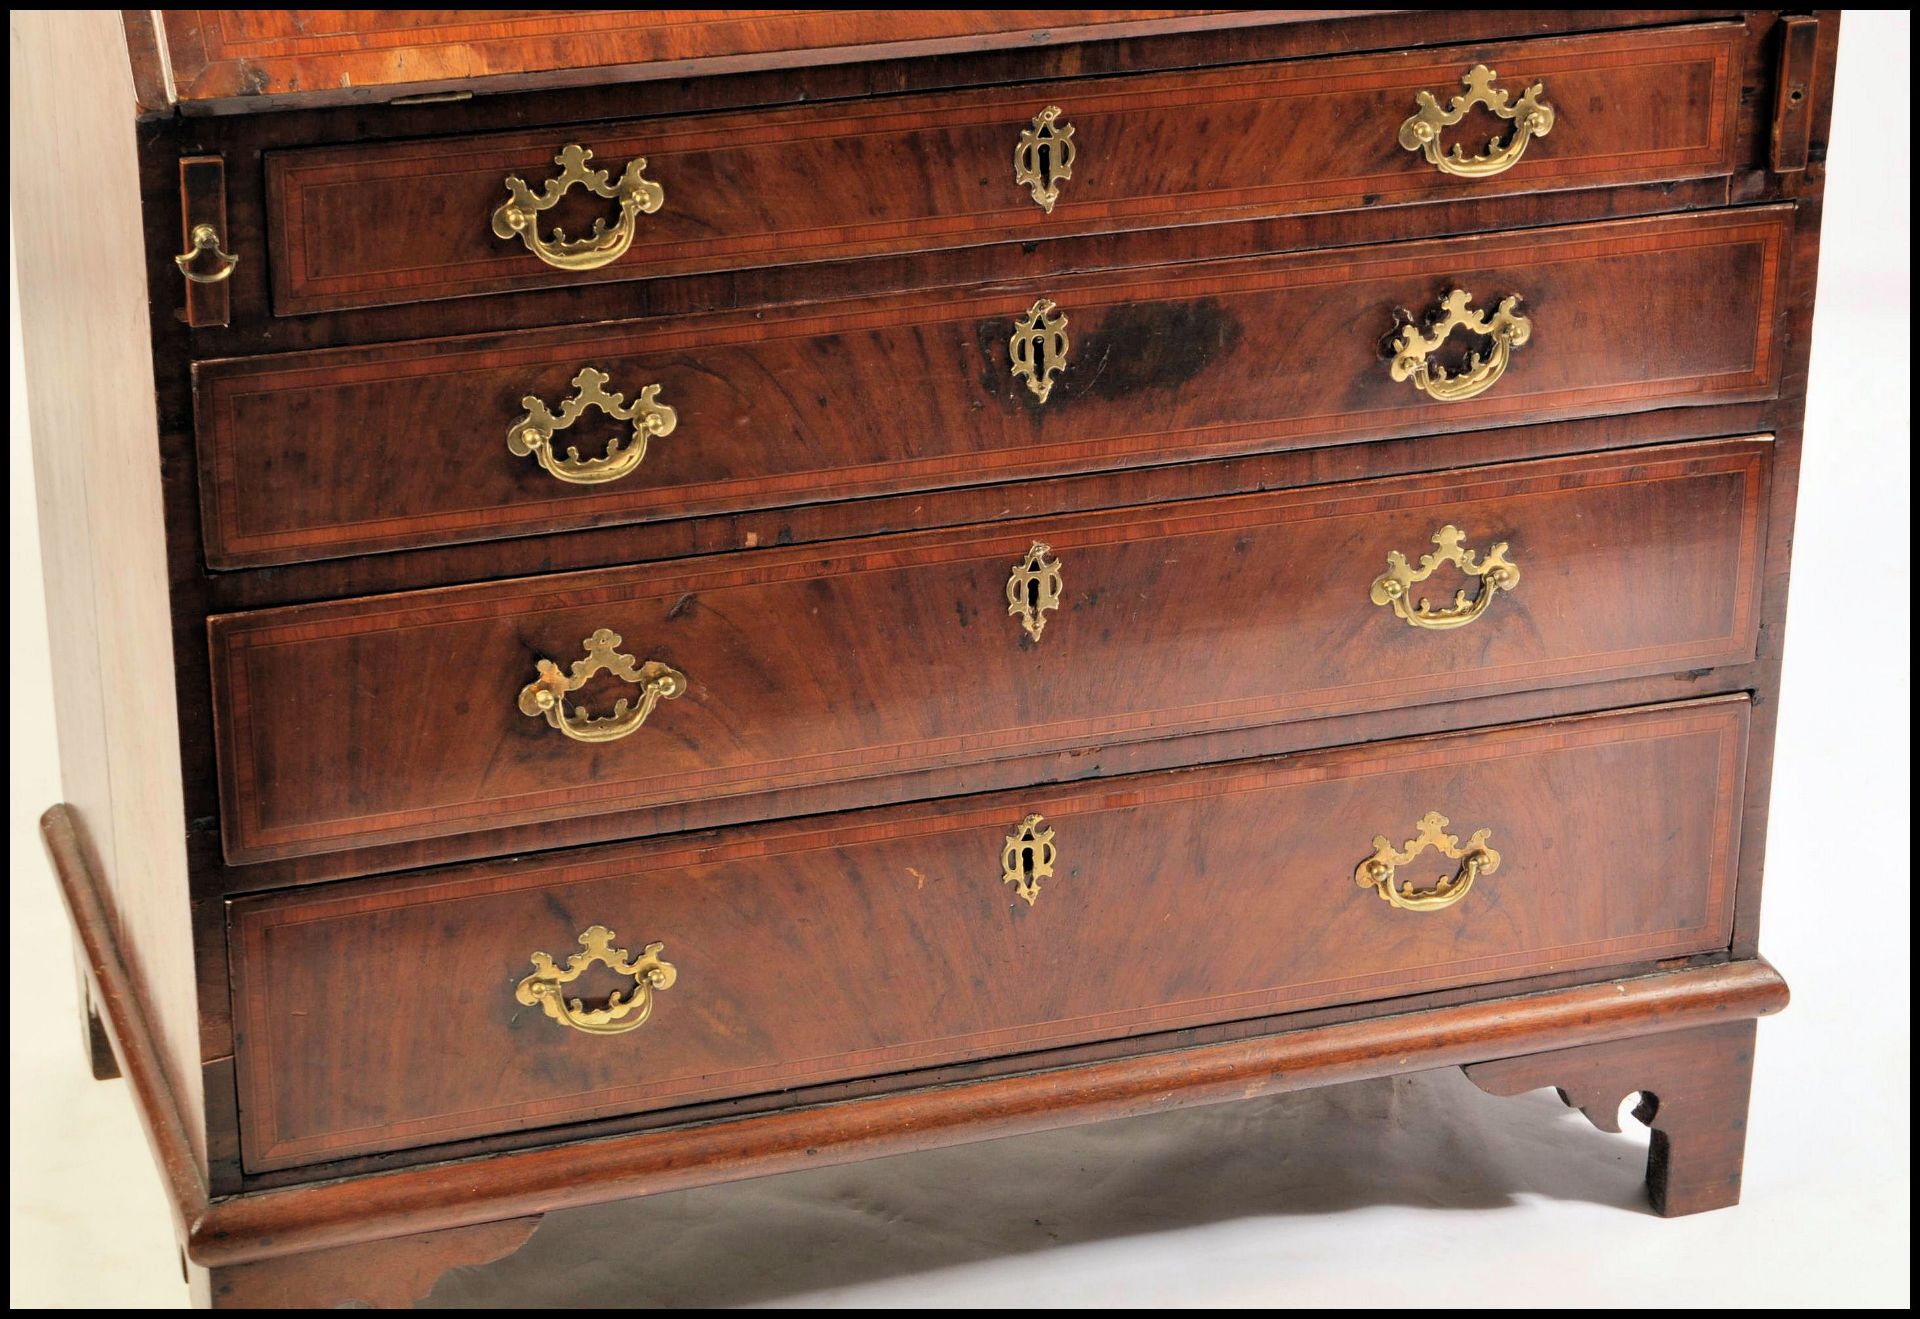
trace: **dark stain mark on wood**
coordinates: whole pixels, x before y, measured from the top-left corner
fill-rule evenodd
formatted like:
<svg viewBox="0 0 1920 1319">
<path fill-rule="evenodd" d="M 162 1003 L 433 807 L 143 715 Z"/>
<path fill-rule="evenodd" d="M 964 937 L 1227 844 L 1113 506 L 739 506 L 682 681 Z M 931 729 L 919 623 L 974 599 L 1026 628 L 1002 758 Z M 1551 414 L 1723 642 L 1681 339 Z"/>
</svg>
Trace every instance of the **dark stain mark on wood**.
<svg viewBox="0 0 1920 1319">
<path fill-rule="evenodd" d="M 1236 350 L 1243 332 L 1239 321 L 1214 298 L 1188 302 L 1135 304 L 1110 308 L 1098 317 L 1074 348 L 1067 369 L 1058 379 L 1056 394 L 1085 395 L 1108 400 L 1126 397 L 1142 390 L 1178 388 Z"/>
</svg>

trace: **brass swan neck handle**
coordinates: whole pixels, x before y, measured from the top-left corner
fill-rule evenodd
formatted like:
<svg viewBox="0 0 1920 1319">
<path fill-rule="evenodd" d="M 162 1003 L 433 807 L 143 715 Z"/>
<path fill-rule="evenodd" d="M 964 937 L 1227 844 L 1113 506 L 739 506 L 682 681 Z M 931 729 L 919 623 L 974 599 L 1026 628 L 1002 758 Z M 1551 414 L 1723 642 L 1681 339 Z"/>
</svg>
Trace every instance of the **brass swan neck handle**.
<svg viewBox="0 0 1920 1319">
<path fill-rule="evenodd" d="M 586 657 L 575 662 L 564 675 L 557 664 L 544 658 L 537 661 L 537 678 L 520 691 L 517 705 L 526 716 L 544 716 L 550 726 L 572 740 L 587 743 L 605 743 L 626 737 L 640 729 L 661 699 L 676 699 L 688 689 L 685 675 L 659 661 L 636 662 L 635 657 L 618 652 L 623 638 L 604 627 L 585 640 Z M 610 715 L 595 718 L 578 709 L 568 713 L 564 698 L 603 671 L 641 688 L 636 700 L 619 699 Z"/>
<path fill-rule="evenodd" d="M 1369 597 L 1375 605 L 1390 606 L 1398 617 L 1415 627 L 1428 630 L 1450 630 L 1468 625 L 1484 614 L 1500 591 L 1513 591 L 1520 582 L 1520 568 L 1507 558 L 1508 543 L 1495 543 L 1483 558 L 1476 551 L 1464 548 L 1464 533 L 1456 526 L 1446 525 L 1431 537 L 1438 550 L 1422 556 L 1417 569 L 1410 566 L 1405 556 L 1397 550 L 1387 553 L 1388 569 L 1373 581 Z M 1464 588 L 1456 592 L 1452 605 L 1436 609 L 1426 597 L 1415 600 L 1412 587 L 1427 580 L 1443 564 L 1454 564 L 1463 574 L 1480 579 L 1479 592 L 1469 600 Z"/>
<path fill-rule="evenodd" d="M 1398 849 L 1383 834 L 1373 839 L 1374 853 L 1356 867 L 1354 878 L 1360 888 L 1374 888 L 1381 898 L 1397 909 L 1420 912 L 1441 910 L 1465 899 L 1476 878 L 1496 872 L 1502 857 L 1489 844 L 1491 829 L 1477 830 L 1463 846 L 1457 835 L 1447 832 L 1450 821 L 1438 812 L 1430 812 L 1419 821 L 1417 836 Z M 1411 880 L 1396 883 L 1397 871 L 1430 848 L 1462 864 L 1452 877 L 1442 876 L 1431 889 L 1417 890 Z"/>
<path fill-rule="evenodd" d="M 614 932 L 596 923 L 578 937 L 584 951 L 570 955 L 563 970 L 543 951 L 529 956 L 535 971 L 518 983 L 514 997 L 525 1006 L 539 1006 L 548 1017 L 571 1029 L 594 1035 L 618 1035 L 638 1028 L 650 1019 L 656 992 L 670 988 L 677 978 L 676 967 L 660 958 L 665 944 L 658 942 L 646 944 L 640 957 L 613 946 Z M 568 998 L 563 990 L 597 961 L 617 974 L 634 978 L 634 987 L 629 993 L 613 992 L 604 1008 L 587 1008 L 582 998 Z"/>
<path fill-rule="evenodd" d="M 594 152 L 578 144 L 569 144 L 553 159 L 562 171 L 547 180 L 537 195 L 519 176 L 508 176 L 504 182 L 509 198 L 492 213 L 491 231 L 501 239 L 519 238 L 530 252 L 552 268 L 569 271 L 587 271 L 604 267 L 625 254 L 634 239 L 638 215 L 658 212 L 664 201 L 663 186 L 643 177 L 647 162 L 642 156 L 630 160 L 616 182 L 608 170 L 588 167 Z M 610 229 L 605 218 L 596 219 L 588 236 L 571 240 L 558 228 L 550 238 L 539 233 L 539 215 L 555 206 L 575 186 L 617 203 L 617 218 Z"/>
<path fill-rule="evenodd" d="M 1425 328 L 1409 322 L 1390 342 L 1390 376 L 1395 382 L 1408 380 L 1438 402 L 1456 402 L 1472 398 L 1490 389 L 1506 372 L 1514 350 L 1526 344 L 1531 336 L 1531 320 L 1519 313 L 1520 297 L 1514 294 L 1501 301 L 1493 313 L 1471 310 L 1471 293 L 1455 288 L 1444 297 L 1436 314 Z M 1456 328 L 1490 339 L 1490 345 L 1481 353 L 1469 353 L 1464 368 L 1452 373 L 1428 357 L 1440 348 Z"/>
<path fill-rule="evenodd" d="M 1461 79 L 1467 90 L 1454 96 L 1444 110 L 1430 91 L 1416 93 L 1417 111 L 1399 128 L 1399 143 L 1405 150 L 1421 152 L 1441 173 L 1469 179 L 1488 178 L 1504 172 L 1519 162 L 1532 138 L 1546 138 L 1555 124 L 1555 110 L 1541 99 L 1545 85 L 1534 82 L 1515 103 L 1507 90 L 1493 87 L 1498 74 L 1483 64 L 1477 64 Z M 1514 125 L 1505 145 L 1494 139 L 1482 153 L 1467 158 L 1458 144 L 1446 150 L 1441 147 L 1442 130 L 1459 124 L 1477 106 Z"/>
<path fill-rule="evenodd" d="M 533 457 L 540 467 L 559 480 L 572 484 L 593 485 L 616 481 L 637 469 L 646 457 L 649 439 L 670 435 L 677 426 L 676 410 L 658 401 L 660 384 L 647 384 L 631 404 L 622 393 L 608 392 L 609 373 L 592 367 L 583 367 L 571 380 L 575 393 L 560 403 L 557 412 L 536 396 L 525 396 L 521 402 L 527 413 L 508 428 L 508 450 L 518 457 Z M 571 427 L 591 407 L 616 420 L 630 424 L 630 433 L 609 440 L 605 454 L 599 457 L 582 457 L 576 447 L 566 448 L 564 455 L 556 450 L 556 436 Z"/>
</svg>

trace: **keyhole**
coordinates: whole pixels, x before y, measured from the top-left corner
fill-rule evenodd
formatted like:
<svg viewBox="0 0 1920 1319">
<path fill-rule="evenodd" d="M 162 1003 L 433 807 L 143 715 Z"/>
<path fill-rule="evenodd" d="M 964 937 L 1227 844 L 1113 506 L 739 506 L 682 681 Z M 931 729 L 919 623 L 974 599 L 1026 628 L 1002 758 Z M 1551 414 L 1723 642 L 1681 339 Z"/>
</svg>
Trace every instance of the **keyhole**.
<svg viewBox="0 0 1920 1319">
<path fill-rule="evenodd" d="M 1021 864 L 1024 882 L 1023 886 L 1030 887 L 1034 879 L 1035 872 L 1034 859 L 1034 850 L 1030 847 L 1023 847 L 1021 851 Z"/>
<path fill-rule="evenodd" d="M 1043 142 L 1038 145 L 1036 153 L 1037 171 L 1041 179 L 1046 180 L 1051 179 L 1051 150 L 1049 145 Z"/>
<path fill-rule="evenodd" d="M 1037 577 L 1030 577 L 1026 585 L 1027 604 L 1030 613 L 1038 610 L 1040 602 L 1040 584 Z"/>
</svg>

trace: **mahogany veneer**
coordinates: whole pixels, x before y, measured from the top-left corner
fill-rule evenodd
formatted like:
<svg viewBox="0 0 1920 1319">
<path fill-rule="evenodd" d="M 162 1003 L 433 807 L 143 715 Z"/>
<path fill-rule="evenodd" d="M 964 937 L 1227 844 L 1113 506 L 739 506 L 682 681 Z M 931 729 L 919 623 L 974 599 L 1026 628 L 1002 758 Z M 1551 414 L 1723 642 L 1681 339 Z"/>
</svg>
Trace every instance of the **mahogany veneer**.
<svg viewBox="0 0 1920 1319">
<path fill-rule="evenodd" d="M 1055 10 L 1046 29 L 1035 30 L 1030 11 L 949 10 L 845 11 L 257 11 L 134 11 L 129 17 L 136 76 L 152 80 L 156 108 L 177 100 L 183 111 L 233 112 L 262 106 L 258 98 L 291 105 L 458 94 L 474 90 L 574 84 L 591 80 L 648 79 L 1043 44 L 1309 20 L 1356 11 Z M 148 44 L 156 24 L 166 32 L 166 48 Z"/>
<path fill-rule="evenodd" d="M 1455 197 L 1460 183 L 1408 155 L 1395 136 L 1420 90 L 1451 97 L 1465 68 L 1485 62 L 1523 86 L 1547 79 L 1569 103 L 1592 108 L 1540 140 L 1518 167 L 1476 189 L 1479 195 L 1726 175 L 1735 143 L 1737 25 L 1710 25 L 1120 79 L 999 87 L 985 91 L 597 127 L 591 138 L 596 165 L 618 172 L 637 156 L 667 195 L 622 259 L 590 273 L 557 271 L 495 236 L 487 222 L 512 174 L 538 187 L 571 137 L 553 132 L 274 154 L 266 159 L 275 312 L 284 314 L 991 242 Z M 1074 172 L 1050 212 L 1033 205 L 1006 165 L 1013 141 L 1045 107 L 1058 104 L 1074 128 Z M 896 168 L 901 159 L 940 162 L 939 171 Z M 419 241 L 394 244 L 396 228 Z"/>
<path fill-rule="evenodd" d="M 1097 373 L 1064 372 L 1044 405 L 1009 370 L 1009 333 L 1033 291 L 956 290 L 755 312 L 197 363 L 195 386 L 208 562 L 221 567 L 274 562 L 1064 472 L 1421 433 L 1434 426 L 1435 404 L 1387 376 L 1378 358 L 1397 306 L 1424 309 L 1438 278 L 1480 294 L 1487 305 L 1517 291 L 1537 310 L 1522 377 L 1452 409 L 1451 425 L 1505 424 L 1767 397 L 1779 384 L 1773 327 L 1784 292 L 1791 211 L 1766 208 L 1424 243 L 1052 278 L 1043 289 L 1068 317 L 1075 357 L 1102 364 Z M 583 363 L 604 371 L 630 396 L 655 383 L 678 419 L 629 477 L 600 487 L 567 486 L 506 445 L 529 394 L 557 407 Z M 1703 326 L 1691 315 L 1700 287 L 1724 289 L 1720 314 Z M 589 455 L 605 447 L 607 426 L 582 444 Z"/>
<path fill-rule="evenodd" d="M 1769 444 L 1739 441 L 1525 464 L 1049 519 L 1022 530 L 972 528 L 695 560 L 670 573 L 654 565 L 231 615 L 210 619 L 227 857 L 236 862 L 270 859 L 722 797 L 840 783 L 845 806 L 872 800 L 859 782 L 914 770 L 1737 661 L 1752 654 Z M 672 665 L 690 684 L 632 737 L 590 748 L 569 741 L 515 703 L 542 658 L 570 664 L 598 627 L 614 629 L 631 655 Z M 1470 629 L 1416 630 L 1367 597 L 1390 554 L 1428 551 L 1442 515 L 1483 548 L 1506 542 L 1523 580 Z M 1038 538 L 1060 559 L 1064 593 L 1037 643 L 1006 610 L 1006 578 Z M 600 713 L 627 688 L 610 681 L 583 694 Z M 1430 588 L 1443 601 L 1464 581 L 1456 573 Z M 781 814 L 777 794 L 752 813 Z M 871 644 L 878 619 L 893 640 Z"/>
<path fill-rule="evenodd" d="M 1459 1065 L 1493 1095 L 1552 1084 L 1603 1127 L 1638 1090 L 1657 1211 L 1688 1214 L 1738 1199 L 1755 1027 L 1787 994 L 1757 950 L 1760 889 L 1837 21 L 1830 12 L 1512 11 L 1059 11 L 1045 30 L 1012 11 L 146 11 L 12 15 L 13 190 L 66 796 L 42 827 L 77 932 L 93 1070 L 130 1082 L 165 1175 L 196 1300 L 218 1306 L 414 1302 L 447 1270 L 514 1251 L 547 1212 L 782 1170 L 1419 1068 Z M 637 155 L 665 193 L 608 260 L 546 259 L 491 226 L 511 173 L 539 188 L 569 143 L 617 173 Z M 618 480 L 569 484 L 506 443 L 530 397 L 557 408 L 587 367 L 631 400 L 653 384 L 677 422 Z M 519 703 L 546 659 L 566 668 L 600 628 L 681 677 L 626 737 L 585 743 Z M 1399 138 L 1423 91 L 1447 106 L 1477 64 L 1515 102 L 1536 83 L 1553 125 L 1492 165 L 1444 171 Z M 1430 360 L 1457 374 L 1509 351 L 1482 393 L 1394 378 L 1395 343 L 1459 289 L 1527 320 L 1511 340 L 1458 331 Z M 1375 582 L 1399 553 L 1414 570 L 1446 526 L 1518 576 L 1443 560 L 1411 593 L 1442 613 L 1402 618 Z M 1019 145 L 1049 104 L 1074 138 L 1051 211 L 1014 166 L 1061 164 Z M 617 944 L 673 967 L 569 980 L 533 956 Z M 1443 139 L 1501 153 L 1517 130 L 1480 106 Z M 540 221 L 579 236 L 615 205 L 576 190 Z M 569 700 L 600 715 L 636 689 L 604 672 Z M 1017 345 L 1014 326 L 1044 299 L 1067 324 Z M 72 161 L 89 161 L 88 224 L 72 224 Z M 593 455 L 614 431 L 596 414 L 563 441 Z M 1013 369 L 1055 353 L 1046 392 Z"/>
<path fill-rule="evenodd" d="M 487 864 L 383 884 L 239 899 L 231 908 L 245 1145 L 258 1169 L 896 1070 L 1448 986 L 1712 951 L 1728 942 L 1746 702 L 1731 700 L 1536 725 L 838 817 L 833 827 L 783 825 L 698 844 L 625 844 L 549 861 Z M 661 940 L 680 977 L 655 1008 L 640 1076 L 633 1058 L 498 994 L 500 975 L 535 949 L 570 950 L 577 932 L 606 919 L 635 945 Z M 1419 923 L 1351 882 L 1352 865 L 1375 833 L 1404 834 L 1437 802 L 1466 833 L 1490 820 L 1503 859 L 1475 903 Z M 1001 877 L 1002 842 L 1034 811 L 1057 833 L 1061 860 L 1030 906 Z M 432 976 L 391 975 L 431 948 Z M 426 1056 L 441 1065 L 392 1073 L 398 1060 Z"/>
</svg>

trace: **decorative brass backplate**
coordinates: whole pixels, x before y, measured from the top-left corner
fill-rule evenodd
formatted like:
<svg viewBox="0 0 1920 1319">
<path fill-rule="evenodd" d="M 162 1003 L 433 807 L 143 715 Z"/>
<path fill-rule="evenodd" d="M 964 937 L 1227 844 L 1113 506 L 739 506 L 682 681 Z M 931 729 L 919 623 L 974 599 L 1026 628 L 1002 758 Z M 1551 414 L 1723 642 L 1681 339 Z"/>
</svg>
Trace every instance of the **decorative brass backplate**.
<svg viewBox="0 0 1920 1319">
<path fill-rule="evenodd" d="M 186 252 L 174 257 L 175 265 L 190 282 L 205 284 L 215 284 L 228 279 L 240 258 L 221 250 L 219 236 L 214 226 L 199 223 L 190 232 L 190 246 Z M 202 256 L 208 258 L 208 262 L 202 262 Z"/>
<path fill-rule="evenodd" d="M 1554 109 L 1539 99 L 1545 89 L 1542 83 L 1531 84 L 1518 102 L 1510 104 L 1510 92 L 1492 87 L 1497 74 L 1485 65 L 1476 65 L 1462 78 L 1468 93 L 1454 96 L 1448 108 L 1442 111 L 1432 93 L 1423 90 L 1416 94 L 1417 112 L 1400 126 L 1399 143 L 1406 150 L 1423 152 L 1427 160 L 1443 173 L 1468 178 L 1483 178 L 1500 174 L 1518 162 L 1531 139 L 1549 135 L 1556 119 Z M 1491 139 L 1485 152 L 1470 158 L 1464 156 L 1460 144 L 1444 151 L 1440 144 L 1441 130 L 1458 124 L 1476 105 L 1515 125 L 1506 145 Z"/>
<path fill-rule="evenodd" d="M 1531 321 L 1518 313 L 1519 296 L 1509 296 L 1501 302 L 1492 316 L 1470 310 L 1471 293 L 1456 289 L 1447 293 L 1425 331 L 1417 324 L 1407 324 L 1389 345 L 1393 355 L 1389 372 L 1394 381 L 1412 380 L 1417 387 L 1441 403 L 1473 398 L 1491 387 L 1506 371 L 1512 351 L 1530 339 Z M 1469 353 L 1465 367 L 1457 375 L 1428 360 L 1428 355 L 1441 347 L 1456 327 L 1491 339 L 1491 346 L 1482 354 Z"/>
<path fill-rule="evenodd" d="M 617 652 L 623 638 L 609 630 L 599 629 L 585 641 L 586 657 L 573 663 L 566 677 L 550 659 L 538 660 L 538 678 L 520 691 L 517 705 L 526 716 L 544 716 L 549 724 L 572 740 L 591 743 L 606 742 L 629 736 L 644 723 L 660 699 L 676 699 L 688 689 L 686 677 L 658 660 L 638 665 L 634 657 Z M 641 687 L 638 701 L 630 709 L 628 699 L 617 700 L 611 715 L 595 719 L 578 710 L 569 716 L 564 707 L 564 696 L 577 690 L 602 671 Z"/>
<path fill-rule="evenodd" d="M 596 923 L 578 938 L 585 951 L 570 955 L 563 971 L 545 952 L 533 952 L 530 959 L 535 971 L 519 982 L 514 996 L 522 1004 L 541 1007 L 547 1016 L 568 1027 L 593 1035 L 623 1034 L 645 1024 L 651 1015 L 655 992 L 672 987 L 678 975 L 674 966 L 661 959 L 664 943 L 647 943 L 640 958 L 613 946 L 614 932 Z M 605 1008 L 588 1009 L 581 998 L 567 999 L 561 987 L 576 980 L 596 961 L 620 975 L 631 976 L 635 982 L 634 990 L 624 997 L 615 990 Z"/>
<path fill-rule="evenodd" d="M 521 400 L 527 414 L 510 426 L 507 439 L 509 450 L 517 456 L 532 456 L 548 473 L 565 482 L 589 485 L 615 481 L 636 469 L 645 458 L 649 437 L 671 435 L 678 421 L 674 409 L 656 401 L 661 385 L 643 386 L 638 399 L 630 405 L 623 394 L 606 392 L 609 373 L 586 366 L 572 379 L 575 395 L 561 402 L 557 416 L 541 399 L 530 395 Z M 630 434 L 612 438 L 603 457 L 582 459 L 577 448 L 569 447 L 563 457 L 556 454 L 552 442 L 555 434 L 568 428 L 591 406 L 618 421 L 631 423 Z"/>
<path fill-rule="evenodd" d="M 1498 592 L 1515 590 L 1521 577 L 1518 567 L 1506 558 L 1507 542 L 1496 543 L 1482 560 L 1475 551 L 1463 548 L 1464 532 L 1452 525 L 1444 526 L 1431 538 L 1439 550 L 1422 556 L 1417 570 L 1410 567 L 1404 555 L 1397 550 L 1388 552 L 1388 570 L 1373 581 L 1369 595 L 1375 605 L 1390 605 L 1396 614 L 1412 626 L 1432 630 L 1446 630 L 1466 626 L 1485 612 Z M 1453 563 L 1463 574 L 1480 578 L 1480 589 L 1470 601 L 1464 588 L 1456 592 L 1452 605 L 1436 611 L 1426 597 L 1414 602 L 1411 587 L 1428 579 L 1442 564 Z"/>
<path fill-rule="evenodd" d="M 1477 830 L 1462 848 L 1457 836 L 1446 832 L 1451 821 L 1437 812 L 1429 812 L 1418 823 L 1418 834 L 1401 849 L 1395 849 L 1384 835 L 1373 839 L 1374 854 L 1357 866 L 1353 876 L 1358 887 L 1375 889 L 1381 898 L 1397 908 L 1412 911 L 1435 911 L 1463 900 L 1477 876 L 1495 873 L 1500 863 L 1500 855 L 1489 846 L 1490 829 Z M 1433 889 L 1417 891 L 1410 880 L 1395 888 L 1395 868 L 1409 864 L 1430 847 L 1438 850 L 1444 857 L 1464 863 L 1453 876 L 1441 876 Z"/>
<path fill-rule="evenodd" d="M 1052 375 L 1065 369 L 1070 345 L 1066 331 L 1067 319 L 1065 315 L 1054 315 L 1056 303 L 1043 298 L 1036 301 L 1026 314 L 1017 321 L 1010 342 L 1012 373 L 1017 378 L 1024 378 L 1029 389 L 1042 404 L 1046 402 L 1053 386 Z"/>
<path fill-rule="evenodd" d="M 1059 195 L 1059 183 L 1070 178 L 1076 151 L 1073 141 L 1074 127 L 1058 122 L 1062 112 L 1058 106 L 1049 106 L 1036 115 L 1031 126 L 1022 132 L 1013 157 L 1017 183 L 1029 188 L 1033 199 L 1047 214 L 1051 213 Z"/>
<path fill-rule="evenodd" d="M 1031 814 L 1024 819 L 1013 834 L 1006 837 L 1002 855 L 1003 882 L 1015 884 L 1017 895 L 1031 906 L 1035 904 L 1041 888 L 1040 880 L 1052 878 L 1057 852 L 1054 842 L 1055 830 L 1046 826 L 1043 815 Z"/>
<path fill-rule="evenodd" d="M 1062 587 L 1061 566 L 1058 560 L 1049 558 L 1051 547 L 1035 540 L 1023 560 L 1015 565 L 1009 578 L 1006 591 L 1010 615 L 1019 617 L 1028 636 L 1037 643 L 1047 623 L 1045 614 L 1058 608 Z"/>
<path fill-rule="evenodd" d="M 589 168 L 592 150 L 570 143 L 554 159 L 562 173 L 547 180 L 538 196 L 516 175 L 504 179 L 509 198 L 492 214 L 491 229 L 501 239 L 519 237 L 530 251 L 551 267 L 572 271 L 594 270 L 615 261 L 628 250 L 635 234 L 637 215 L 655 213 L 664 202 L 663 187 L 643 177 L 645 158 L 631 160 L 616 183 L 607 170 Z M 604 218 L 596 219 L 592 230 L 586 238 L 571 240 L 557 227 L 551 238 L 542 237 L 538 228 L 539 215 L 554 206 L 575 186 L 582 186 L 598 196 L 618 202 L 618 218 L 610 231 Z"/>
</svg>

